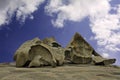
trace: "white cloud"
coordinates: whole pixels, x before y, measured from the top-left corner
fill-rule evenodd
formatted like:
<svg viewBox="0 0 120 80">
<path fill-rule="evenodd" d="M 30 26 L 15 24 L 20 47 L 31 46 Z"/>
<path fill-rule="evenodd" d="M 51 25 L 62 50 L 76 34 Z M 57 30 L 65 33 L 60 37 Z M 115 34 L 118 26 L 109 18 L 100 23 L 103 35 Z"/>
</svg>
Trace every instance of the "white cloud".
<svg viewBox="0 0 120 80">
<path fill-rule="evenodd" d="M 0 0 L 0 26 L 6 24 L 8 24 L 14 14 L 15 14 L 17 19 L 18 20 L 22 20 L 23 21 L 28 17 L 30 17 L 32 20 L 34 17 L 32 15 L 33 12 L 37 10 L 39 5 L 45 1 L 43 0 Z M 16 11 L 16 14 L 15 13 Z"/>
<path fill-rule="evenodd" d="M 120 14 L 119 16 L 120 9 L 119 9 L 120 7 L 117 8 L 117 12 L 116 14 L 112 14 L 108 13 L 101 16 L 102 15 L 98 15 L 93 17 L 91 17 L 90 21 L 91 19 L 91 28 L 93 33 L 95 34 L 94 39 L 97 40 L 98 45 L 104 49 L 107 51 L 105 52 L 112 52 L 110 51 L 115 52 L 120 51 L 120 46 L 119 48 L 120 43 L 119 39 L 120 41 Z"/>
<path fill-rule="evenodd" d="M 84 18 L 89 17 L 90 23 L 90 27 L 92 31 L 94 34 L 94 36 L 92 36 L 92 39 L 96 40 L 98 45 L 98 50 L 99 52 L 108 53 L 120 51 L 120 33 L 120 5 L 116 6 L 117 7 L 112 7 L 110 3 L 111 0 L 69 0 L 67 4 L 63 2 L 65 0 L 50 0 L 50 1 L 45 8 L 47 14 L 53 17 L 52 24 L 57 27 L 63 27 L 66 20 L 72 21 L 75 22 L 79 22 L 84 19 Z M 111 10 L 113 9 L 118 13 L 112 14 L 110 13 L 110 9 Z M 56 19 L 54 21 L 54 15 L 56 15 Z"/>
<path fill-rule="evenodd" d="M 120 5 L 119 5 L 115 7 L 111 7 L 110 0 L 48 0 L 48 2 L 46 6 L 45 7 L 45 12 L 49 15 L 53 17 L 53 18 L 51 21 L 53 25 L 60 28 L 64 26 L 65 21 L 69 20 L 70 21 L 77 22 L 81 22 L 84 18 L 88 17 L 90 21 L 90 27 L 92 31 L 94 34 L 94 36 L 92 36 L 92 39 L 96 40 L 98 45 L 98 48 L 99 52 L 107 53 L 112 52 L 110 53 L 120 51 L 120 30 Z M 21 20 L 24 22 L 27 17 L 31 18 L 29 19 L 34 19 L 34 16 L 32 16 L 32 13 L 36 11 L 38 9 L 39 5 L 43 3 L 46 0 L 0 0 L 0 26 L 4 24 L 8 24 L 10 21 L 14 13 L 17 19 L 17 20 Z M 112 14 L 108 12 L 112 9 L 113 9 L 118 13 Z"/>
<path fill-rule="evenodd" d="M 52 20 L 53 25 L 55 25 L 57 27 L 63 27 L 64 25 L 64 21 L 68 20 L 72 21 L 79 22 L 84 19 L 84 18 L 88 16 L 92 16 L 97 15 L 102 13 L 100 12 L 104 13 L 102 14 L 107 13 L 110 8 L 110 6 L 108 0 L 69 0 L 68 3 L 69 4 L 64 4 L 64 2 L 63 2 L 64 0 L 50 0 L 50 1 L 46 7 L 45 8 L 46 11 L 49 15 L 54 16 L 52 15 L 57 14 L 57 18 L 56 20 Z"/>
<path fill-rule="evenodd" d="M 109 54 L 105 53 L 104 54 L 103 52 L 102 57 L 106 58 L 109 58 Z"/>
</svg>

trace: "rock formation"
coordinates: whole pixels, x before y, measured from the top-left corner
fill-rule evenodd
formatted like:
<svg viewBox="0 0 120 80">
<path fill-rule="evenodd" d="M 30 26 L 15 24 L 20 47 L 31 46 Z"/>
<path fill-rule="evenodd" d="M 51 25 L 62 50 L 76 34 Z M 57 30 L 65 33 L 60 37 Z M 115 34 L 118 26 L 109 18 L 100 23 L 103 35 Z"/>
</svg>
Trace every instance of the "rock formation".
<svg viewBox="0 0 120 80">
<path fill-rule="evenodd" d="M 54 37 L 48 38 L 43 39 L 45 40 L 41 40 L 38 38 L 36 38 L 32 40 L 27 41 L 20 46 L 16 52 L 14 56 L 14 60 L 16 61 L 16 67 L 36 67 L 52 65 L 50 66 L 54 67 L 59 66 L 64 64 L 66 60 L 72 63 L 79 64 L 88 64 L 103 65 L 107 65 L 112 64 L 117 60 L 113 59 L 106 59 L 99 55 L 85 39 L 78 33 L 76 33 L 73 37 L 71 41 L 66 48 L 62 48 L 60 44 L 56 42 L 55 38 Z"/>
<path fill-rule="evenodd" d="M 79 33 L 76 33 L 69 44 L 68 45 L 66 49 L 65 55 L 67 56 L 65 58 L 69 60 L 74 63 L 79 64 L 88 64 L 103 65 L 107 65 L 115 63 L 116 60 L 114 59 L 106 59 L 99 55 L 91 46 Z"/>
<path fill-rule="evenodd" d="M 52 67 L 56 67 L 58 65 L 63 65 L 64 61 L 64 49 L 54 40 L 52 39 L 54 38 L 48 38 L 42 41 L 38 38 L 35 38 L 35 39 L 27 41 L 21 45 L 19 49 L 16 52 L 14 56 L 14 60 L 16 61 L 16 67 L 35 67 L 46 66 L 51 65 Z"/>
<path fill-rule="evenodd" d="M 76 33 L 69 44 L 68 44 L 67 48 L 71 49 L 70 50 L 70 53 L 67 53 L 71 56 L 69 56 L 72 62 L 74 63 L 87 64 L 91 63 L 92 61 L 92 53 L 94 49 L 84 40 L 82 36 L 77 33 Z"/>
<path fill-rule="evenodd" d="M 29 59 L 29 51 L 33 45 L 35 45 L 40 42 L 42 41 L 38 38 L 35 38 L 32 40 L 27 41 L 20 46 L 16 52 L 15 51 L 14 57 L 13 57 L 16 62 L 16 67 L 22 67 L 27 65 L 25 64 L 29 64 L 30 60 Z"/>
</svg>

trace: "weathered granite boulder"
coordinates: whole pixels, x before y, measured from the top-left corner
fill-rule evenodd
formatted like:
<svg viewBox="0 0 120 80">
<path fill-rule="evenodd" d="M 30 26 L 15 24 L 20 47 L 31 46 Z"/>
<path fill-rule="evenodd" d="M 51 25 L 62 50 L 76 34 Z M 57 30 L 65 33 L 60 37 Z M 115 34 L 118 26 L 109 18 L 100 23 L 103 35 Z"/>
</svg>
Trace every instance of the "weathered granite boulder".
<svg viewBox="0 0 120 80">
<path fill-rule="evenodd" d="M 33 46 L 31 48 L 29 52 L 29 57 L 31 61 L 30 65 L 28 66 L 30 67 L 34 67 L 32 66 L 36 67 L 50 65 L 53 67 L 57 66 L 58 65 L 62 65 L 64 62 L 64 50 L 62 48 L 58 48 L 52 47 L 43 43 L 41 43 L 41 44 Z"/>
<path fill-rule="evenodd" d="M 59 65 L 63 65 L 64 63 L 64 57 L 65 59 L 64 53 L 65 49 L 61 47 L 61 46 L 56 40 L 54 37 L 49 37 L 51 38 L 45 38 L 43 41 L 43 43 L 48 45 L 52 47 L 47 48 L 50 50 L 50 51 L 54 56 L 56 60 L 58 66 Z"/>
<path fill-rule="evenodd" d="M 14 56 L 14 60 L 16 61 L 16 66 L 19 67 L 25 67 L 23 66 L 32 67 L 37 67 L 51 65 L 53 67 L 55 67 L 57 65 L 62 65 L 64 62 L 64 49 L 55 41 L 53 41 L 51 40 L 52 38 L 49 39 L 49 38 L 46 39 L 48 43 L 44 43 L 46 42 L 40 40 L 39 38 L 35 38 L 35 39 L 28 41 L 27 41 L 22 45 L 20 47 L 16 52 Z M 50 39 L 51 41 L 49 41 Z"/>
<path fill-rule="evenodd" d="M 33 46 L 31 48 L 29 51 L 29 57 L 31 61 L 29 65 L 29 67 L 37 67 L 41 66 L 50 65 L 54 67 L 56 66 L 56 61 L 53 55 L 48 48 L 49 48 L 49 46 L 45 44 L 42 44 L 41 42 L 41 44 Z"/>
<path fill-rule="evenodd" d="M 57 47 L 51 47 L 53 48 L 49 48 L 51 53 L 52 53 L 55 59 L 58 66 L 60 66 L 64 64 L 64 60 L 65 56 L 64 53 L 64 49 L 60 47 L 56 48 Z"/>
<path fill-rule="evenodd" d="M 16 67 L 22 67 L 27 65 L 27 63 L 28 65 L 30 61 L 28 55 L 29 55 L 29 51 L 31 48 L 31 46 L 35 45 L 42 42 L 41 41 L 39 38 L 35 38 L 32 40 L 30 40 L 23 43 L 17 50 L 14 55 L 14 59 L 16 62 Z"/>
<path fill-rule="evenodd" d="M 72 63 L 83 64 L 90 64 L 94 63 L 96 65 L 107 65 L 115 63 L 116 59 L 106 59 L 104 58 L 94 50 L 88 42 L 78 33 L 76 33 L 69 44 L 68 45 L 65 50 L 65 59 L 71 61 Z"/>
<path fill-rule="evenodd" d="M 92 55 L 93 49 L 84 39 L 79 33 L 76 33 L 69 44 L 68 43 L 67 49 L 69 48 L 70 51 L 69 52 L 67 51 L 69 50 L 65 51 L 65 55 L 69 55 L 69 60 L 70 58 L 73 63 L 78 63 L 85 64 L 93 62 L 92 61 Z"/>
<path fill-rule="evenodd" d="M 55 38 L 54 37 L 48 38 L 43 39 L 45 40 L 40 40 L 39 38 L 35 38 L 32 40 L 27 41 L 21 45 L 15 53 L 14 58 L 14 59 L 16 62 L 16 67 L 36 67 L 52 65 L 50 66 L 54 67 L 59 66 L 64 64 L 64 61 L 65 63 L 67 59 L 70 62 L 77 64 L 88 64 L 103 65 L 107 65 L 115 63 L 116 59 L 106 59 L 104 58 L 94 50 L 88 42 L 78 33 L 76 33 L 73 37 L 71 41 L 66 48 L 62 48 L 60 44 L 56 42 Z"/>
<path fill-rule="evenodd" d="M 60 47 L 62 46 L 58 43 L 57 43 L 55 38 L 53 37 L 48 37 L 50 38 L 46 38 L 43 40 L 43 44 L 44 43 L 50 46 L 55 47 Z"/>
</svg>

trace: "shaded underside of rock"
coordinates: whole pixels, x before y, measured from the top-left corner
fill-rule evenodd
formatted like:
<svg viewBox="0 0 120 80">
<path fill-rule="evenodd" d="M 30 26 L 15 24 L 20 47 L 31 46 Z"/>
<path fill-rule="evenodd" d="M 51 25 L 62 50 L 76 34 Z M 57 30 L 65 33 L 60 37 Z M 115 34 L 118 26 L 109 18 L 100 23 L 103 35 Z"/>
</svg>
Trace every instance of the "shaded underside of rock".
<svg viewBox="0 0 120 80">
<path fill-rule="evenodd" d="M 115 63 L 116 59 L 107 59 L 100 56 L 94 56 L 93 59 L 94 64 L 97 65 L 107 65 Z"/>
<path fill-rule="evenodd" d="M 90 57 L 84 57 L 76 55 L 73 55 L 71 59 L 72 63 L 81 64 L 90 64 L 92 62 L 92 58 Z"/>
<path fill-rule="evenodd" d="M 30 65 L 28 66 L 30 67 L 34 67 L 32 66 L 37 67 L 46 65 L 50 65 L 54 67 L 55 67 L 56 63 L 56 61 L 53 55 L 49 50 L 47 46 L 48 45 L 43 44 L 45 45 L 40 44 L 38 45 L 32 46 L 29 52 L 29 57 L 31 61 Z"/>
</svg>

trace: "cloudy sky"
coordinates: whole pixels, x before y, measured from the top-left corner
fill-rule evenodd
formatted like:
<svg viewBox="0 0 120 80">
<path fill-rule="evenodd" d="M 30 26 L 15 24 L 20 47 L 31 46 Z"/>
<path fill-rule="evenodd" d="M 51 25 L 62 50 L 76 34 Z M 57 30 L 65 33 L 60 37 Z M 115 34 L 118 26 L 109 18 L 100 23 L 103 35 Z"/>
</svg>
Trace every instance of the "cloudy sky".
<svg viewBox="0 0 120 80">
<path fill-rule="evenodd" d="M 116 65 L 120 65 L 120 36 L 120 0 L 0 0 L 0 62 L 8 62 L 13 61 L 12 57 L 13 57 L 15 51 L 24 41 L 38 37 L 43 40 L 46 36 L 47 37 L 55 36 L 56 40 L 64 47 L 68 44 L 75 32 L 79 32 L 93 47 L 96 51 L 100 53 L 103 57 L 108 58 L 116 58 L 117 60 Z"/>
</svg>

